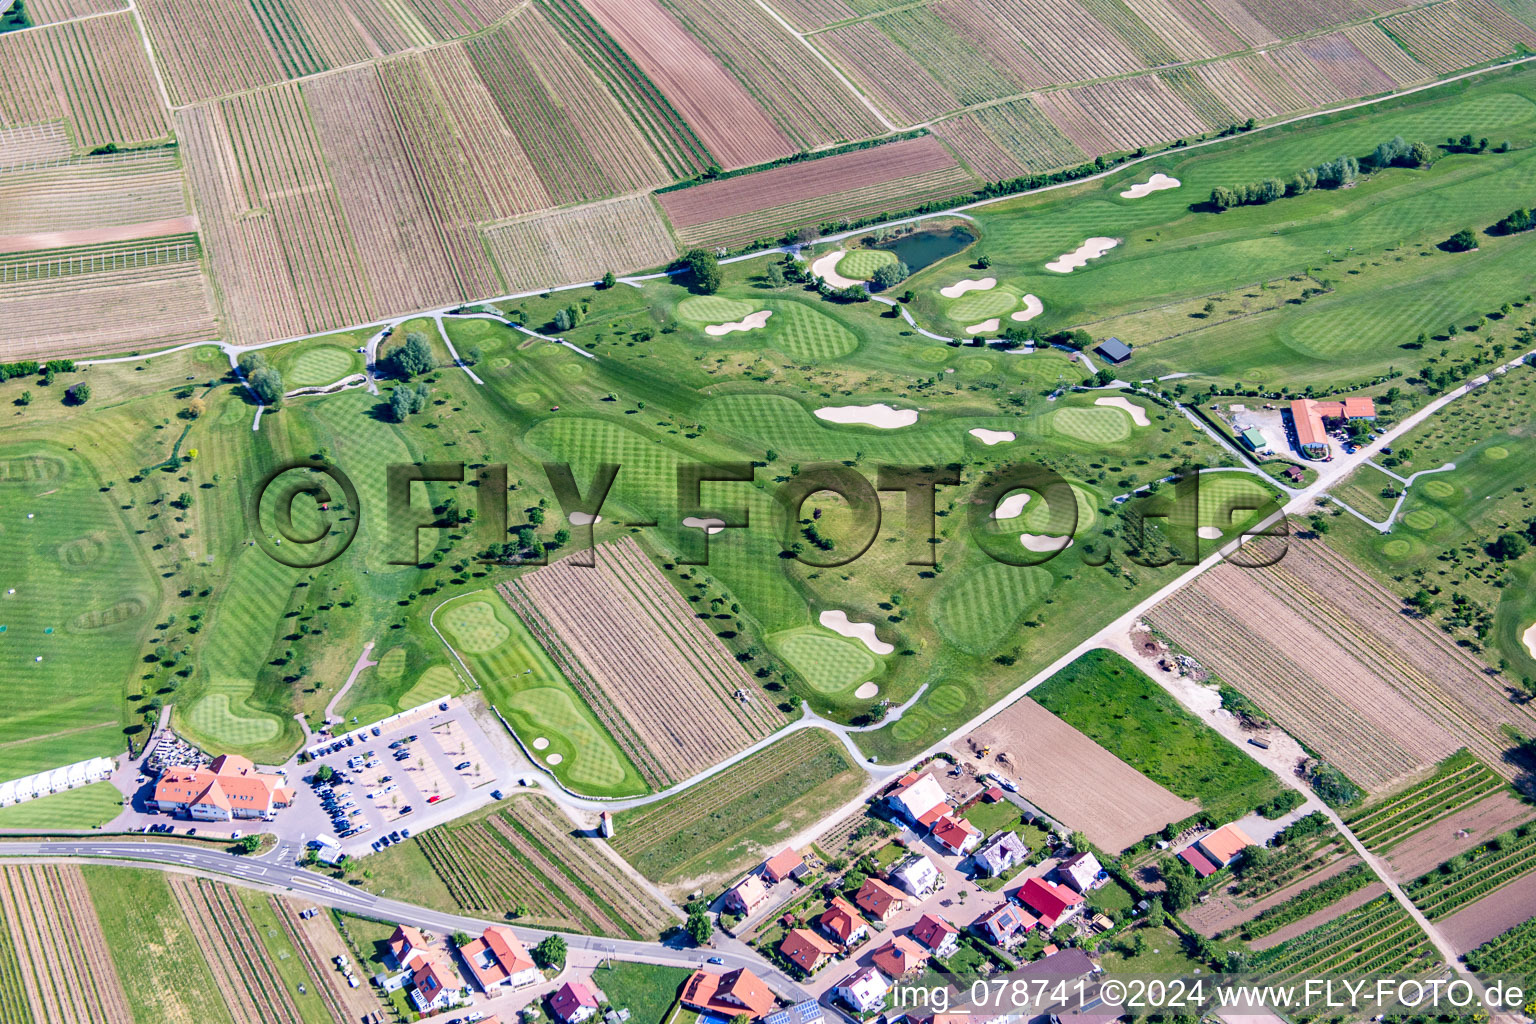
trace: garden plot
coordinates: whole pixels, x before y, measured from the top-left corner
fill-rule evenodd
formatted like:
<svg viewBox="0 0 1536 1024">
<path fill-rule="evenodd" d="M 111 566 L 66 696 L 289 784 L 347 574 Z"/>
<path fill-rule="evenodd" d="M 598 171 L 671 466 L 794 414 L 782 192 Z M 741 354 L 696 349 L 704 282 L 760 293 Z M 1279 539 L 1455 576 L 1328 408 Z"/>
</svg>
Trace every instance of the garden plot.
<svg viewBox="0 0 1536 1024">
<path fill-rule="evenodd" d="M 1343 913 L 1326 923 L 1255 954 L 1250 960 L 1252 970 L 1293 978 L 1318 977 L 1333 971 L 1359 972 L 1362 977 L 1376 972 L 1413 975 L 1429 968 L 1429 961 L 1437 956 L 1426 935 L 1390 895 L 1378 896 L 1360 907 Z"/>
</svg>

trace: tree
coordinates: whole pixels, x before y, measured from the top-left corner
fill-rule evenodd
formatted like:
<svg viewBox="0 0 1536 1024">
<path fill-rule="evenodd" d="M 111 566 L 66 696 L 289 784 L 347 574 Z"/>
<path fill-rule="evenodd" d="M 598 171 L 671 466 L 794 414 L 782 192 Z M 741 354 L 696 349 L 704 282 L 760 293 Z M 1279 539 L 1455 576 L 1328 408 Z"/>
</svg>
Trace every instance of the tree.
<svg viewBox="0 0 1536 1024">
<path fill-rule="evenodd" d="M 425 373 L 434 368 L 435 360 L 425 336 L 419 332 L 409 332 L 404 344 L 391 355 L 390 362 L 393 372 L 402 379 L 408 380 L 417 375 Z"/>
<path fill-rule="evenodd" d="M 1434 153 L 1430 146 L 1421 141 L 1412 143 L 1406 162 L 1412 167 L 1428 167 L 1433 161 Z"/>
<path fill-rule="evenodd" d="M 1165 901 L 1168 909 L 1178 914 L 1192 906 L 1197 888 L 1197 881 L 1187 867 L 1173 858 L 1167 856 L 1161 863 L 1161 873 L 1165 883 Z"/>
<path fill-rule="evenodd" d="M 23 406 L 30 405 L 33 399 L 33 393 L 29 390 L 24 390 L 16 400 L 16 404 Z"/>
<path fill-rule="evenodd" d="M 316 772 L 316 778 L 321 782 L 329 782 L 334 777 L 335 773 L 331 765 L 322 764 Z"/>
<path fill-rule="evenodd" d="M 707 914 L 700 909 L 688 915 L 686 930 L 694 943 L 701 946 L 708 943 L 713 933 L 713 926 Z"/>
<path fill-rule="evenodd" d="M 777 263 L 773 263 L 768 266 L 765 276 L 767 283 L 772 287 L 783 287 L 786 283 L 786 277 L 783 267 Z"/>
<path fill-rule="evenodd" d="M 261 402 L 272 407 L 279 407 L 285 390 L 280 372 L 269 366 L 263 366 L 250 375 L 248 384 Z"/>
<path fill-rule="evenodd" d="M 1285 193 L 1285 185 L 1279 178 L 1267 178 L 1257 186 L 1256 203 L 1265 204 L 1273 202 L 1283 197 Z"/>
<path fill-rule="evenodd" d="M 722 277 L 718 261 L 714 253 L 702 248 L 694 248 L 684 255 L 684 260 L 692 274 L 696 288 L 704 294 L 713 294 L 718 290 L 722 282 Z"/>
<path fill-rule="evenodd" d="M 1233 189 L 1223 186 L 1218 186 L 1212 189 L 1210 200 L 1211 205 L 1218 213 L 1232 208 L 1239 202 Z"/>
<path fill-rule="evenodd" d="M 564 966 L 567 954 L 567 945 L 564 939 L 557 935 L 549 935 L 534 948 L 533 955 L 536 962 L 540 967 L 559 970 Z"/>
<path fill-rule="evenodd" d="M 1149 907 L 1147 913 L 1147 921 L 1148 925 L 1155 928 L 1164 925 L 1166 918 L 1166 912 L 1162 898 L 1154 898 L 1149 901 Z"/>
<path fill-rule="evenodd" d="M 91 388 L 89 384 L 81 383 L 76 385 L 71 389 L 67 393 L 71 403 L 75 405 L 83 405 L 88 401 L 91 395 Z"/>
<path fill-rule="evenodd" d="M 1081 831 L 1074 831 L 1070 833 L 1069 840 L 1075 852 L 1085 852 L 1089 850 L 1089 842 L 1086 834 Z"/>
<path fill-rule="evenodd" d="M 238 847 L 243 854 L 254 854 L 260 849 L 261 843 L 260 837 L 255 835 L 247 835 L 238 841 Z"/>
<path fill-rule="evenodd" d="M 556 331 L 565 332 L 574 328 L 575 324 L 575 320 L 569 308 L 563 308 L 555 312 L 552 322 Z"/>
<path fill-rule="evenodd" d="M 894 286 L 911 274 L 907 265 L 903 262 L 899 262 L 883 264 L 874 271 L 871 281 L 876 290 L 885 290 Z"/>
<path fill-rule="evenodd" d="M 456 931 L 452 937 L 455 947 L 465 947 L 473 941 L 470 935 L 463 931 Z"/>
<path fill-rule="evenodd" d="M 1500 536 L 1488 546 L 1488 553 L 1496 562 L 1510 561 L 1520 558 L 1529 548 L 1529 543 L 1524 535 L 1516 533 L 1505 533 Z"/>
<path fill-rule="evenodd" d="M 1442 246 L 1446 251 L 1455 252 L 1465 252 L 1478 248 L 1476 235 L 1471 229 L 1463 228 L 1451 236 Z"/>
<path fill-rule="evenodd" d="M 256 371 L 268 366 L 265 356 L 261 351 L 254 351 L 243 354 L 239 359 L 237 365 L 241 375 L 248 379 Z"/>
<path fill-rule="evenodd" d="M 613 288 L 617 282 L 615 274 L 610 270 L 605 272 L 599 283 L 599 287 L 605 290 Z"/>
<path fill-rule="evenodd" d="M 976 266 L 980 269 L 989 269 L 992 264 L 992 260 L 990 256 L 984 254 L 978 258 Z"/>
<path fill-rule="evenodd" d="M 194 398 L 189 401 L 186 412 L 189 419 L 195 419 L 200 418 L 206 411 L 206 403 L 204 399 L 200 398 Z"/>
</svg>

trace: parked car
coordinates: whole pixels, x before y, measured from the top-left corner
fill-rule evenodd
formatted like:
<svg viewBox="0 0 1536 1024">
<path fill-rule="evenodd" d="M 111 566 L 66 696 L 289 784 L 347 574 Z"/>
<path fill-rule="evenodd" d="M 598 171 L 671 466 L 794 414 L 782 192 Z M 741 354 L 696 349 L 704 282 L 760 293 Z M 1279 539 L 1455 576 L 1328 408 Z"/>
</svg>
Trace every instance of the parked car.
<svg viewBox="0 0 1536 1024">
<path fill-rule="evenodd" d="M 407 805 L 401 809 L 400 814 L 401 816 L 409 814 L 413 812 L 413 808 L 411 805 Z"/>
<path fill-rule="evenodd" d="M 455 766 L 455 771 L 462 771 L 469 768 L 471 765 L 471 761 L 463 761 Z"/>
<path fill-rule="evenodd" d="M 427 801 L 430 804 L 437 802 L 441 799 L 440 795 L 434 795 L 429 797 Z"/>
<path fill-rule="evenodd" d="M 707 963 L 713 965 L 723 965 L 723 959 L 717 956 L 708 958 Z"/>
</svg>

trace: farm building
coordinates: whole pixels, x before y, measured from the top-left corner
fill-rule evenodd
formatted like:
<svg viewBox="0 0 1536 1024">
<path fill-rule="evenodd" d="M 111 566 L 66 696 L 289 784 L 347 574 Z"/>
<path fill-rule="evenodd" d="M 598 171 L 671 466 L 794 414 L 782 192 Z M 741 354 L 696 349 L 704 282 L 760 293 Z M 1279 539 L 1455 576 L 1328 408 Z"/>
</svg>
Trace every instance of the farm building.
<svg viewBox="0 0 1536 1024">
<path fill-rule="evenodd" d="M 564 1024 L 580 1024 L 595 1015 L 599 1005 L 595 995 L 588 986 L 579 981 L 568 981 L 549 997 L 549 1003 L 552 1014 Z"/>
<path fill-rule="evenodd" d="M 1100 883 L 1104 874 L 1102 867 L 1091 852 L 1084 851 L 1076 853 L 1060 862 L 1056 869 L 1057 877 L 1080 893 L 1086 893 Z"/>
<path fill-rule="evenodd" d="M 829 908 L 818 918 L 818 923 L 825 932 L 833 937 L 845 947 L 851 947 L 864 939 L 868 934 L 868 925 L 855 907 L 839 896 L 833 898 Z"/>
<path fill-rule="evenodd" d="M 59 768 L 0 783 L 0 807 L 8 806 L 104 780 L 110 777 L 115 767 L 111 759 L 98 757 Z"/>
<path fill-rule="evenodd" d="M 941 887 L 942 881 L 937 868 L 929 858 L 921 853 L 914 852 L 894 864 L 889 872 L 889 878 L 906 891 L 921 899 Z"/>
<path fill-rule="evenodd" d="M 933 838 L 951 852 L 963 855 L 975 847 L 983 839 L 983 834 L 963 818 L 956 818 L 951 815 L 944 815 L 935 825 L 932 831 Z"/>
<path fill-rule="evenodd" d="M 294 791 L 285 785 L 286 780 L 280 775 L 257 772 L 251 761 L 237 755 L 226 754 L 215 759 L 207 768 L 171 769 L 163 774 L 156 785 L 150 805 L 161 813 L 174 814 L 185 813 L 195 820 L 212 821 L 252 818 L 272 820 L 277 810 L 289 806 L 294 798 Z"/>
<path fill-rule="evenodd" d="M 1095 346 L 1094 352 L 1113 364 L 1120 364 L 1126 362 L 1132 355 L 1131 347 L 1115 337 L 1109 337 Z"/>
<path fill-rule="evenodd" d="M 763 874 L 770 883 L 777 883 L 786 878 L 798 879 L 806 872 L 806 865 L 802 857 L 792 849 L 786 848 L 766 861 L 763 866 Z"/>
<path fill-rule="evenodd" d="M 937 914 L 925 913 L 913 926 L 910 933 L 913 939 L 926 948 L 933 955 L 942 959 L 949 956 L 958 946 L 959 930 Z"/>
<path fill-rule="evenodd" d="M 855 896 L 857 906 L 872 915 L 877 921 L 884 922 L 906 908 L 907 895 L 882 880 L 875 878 L 868 878 Z"/>
<path fill-rule="evenodd" d="M 874 952 L 873 961 L 883 974 L 893 979 L 898 980 L 913 976 L 920 972 L 929 959 L 929 954 L 915 942 L 906 936 L 896 936 Z"/>
<path fill-rule="evenodd" d="M 767 889 L 761 877 L 755 873 L 748 875 L 727 891 L 724 898 L 726 907 L 741 916 L 749 916 L 768 897 Z"/>
<path fill-rule="evenodd" d="M 1029 930 L 1038 923 L 1035 917 L 1011 903 L 1005 903 L 992 909 L 973 922 L 972 926 L 983 938 L 1003 948 L 1009 948 L 1021 941 Z"/>
<path fill-rule="evenodd" d="M 890 807 L 916 826 L 930 827 L 952 810 L 938 781 L 931 773 L 908 773 L 886 798 Z"/>
<path fill-rule="evenodd" d="M 1066 886 L 1038 878 L 1029 878 L 1014 895 L 1024 906 L 1037 915 L 1044 926 L 1052 930 L 1080 912 L 1085 903 L 1084 896 Z"/>
<path fill-rule="evenodd" d="M 1247 428 L 1241 432 L 1240 437 L 1244 445 L 1252 451 L 1259 451 L 1268 447 L 1268 441 L 1262 433 L 1255 428 Z"/>
<path fill-rule="evenodd" d="M 836 986 L 834 993 L 859 1013 L 872 1013 L 883 1007 L 885 998 L 890 990 L 890 984 L 877 967 L 871 965 L 850 975 Z"/>
<path fill-rule="evenodd" d="M 1026 861 L 1028 849 L 1016 833 L 1009 831 L 1000 831 L 985 841 L 974 853 L 972 859 L 977 868 L 987 877 L 997 877 Z"/>
<path fill-rule="evenodd" d="M 1356 420 L 1374 421 L 1377 416 L 1373 400 L 1367 397 L 1348 397 L 1340 401 L 1321 401 L 1303 398 L 1292 402 L 1289 410 L 1296 436 L 1298 449 L 1308 458 L 1323 460 L 1331 458 L 1328 430 L 1329 422 L 1348 422 Z"/>
<path fill-rule="evenodd" d="M 480 989 L 485 992 L 503 988 L 517 989 L 542 980 L 542 976 L 523 945 L 509 929 L 503 926 L 489 926 L 481 937 L 461 947 L 459 952 L 469 969 L 469 974 Z"/>
<path fill-rule="evenodd" d="M 813 974 L 838 952 L 838 947 L 809 929 L 797 928 L 789 931 L 778 950 L 788 959 L 808 975 Z"/>
<path fill-rule="evenodd" d="M 684 1005 L 703 1013 L 712 1013 L 728 1019 L 743 1014 L 755 1020 L 775 1009 L 776 998 L 761 980 L 744 967 L 721 975 L 711 974 L 702 970 L 695 972 L 684 985 L 681 1001 Z"/>
<path fill-rule="evenodd" d="M 1177 854 L 1178 859 L 1189 865 L 1199 878 L 1205 878 L 1215 873 L 1220 868 L 1204 856 L 1196 846 L 1190 846 Z"/>
<path fill-rule="evenodd" d="M 1194 843 L 1210 861 L 1219 867 L 1227 866 L 1235 860 L 1246 847 L 1257 845 L 1236 823 L 1229 823 L 1201 838 Z"/>
</svg>

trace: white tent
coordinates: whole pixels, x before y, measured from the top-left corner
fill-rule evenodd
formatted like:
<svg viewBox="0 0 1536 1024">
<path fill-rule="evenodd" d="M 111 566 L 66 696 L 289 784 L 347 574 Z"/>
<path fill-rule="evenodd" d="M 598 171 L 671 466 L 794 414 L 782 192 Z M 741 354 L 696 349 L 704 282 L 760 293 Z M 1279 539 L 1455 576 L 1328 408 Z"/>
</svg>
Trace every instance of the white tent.
<svg viewBox="0 0 1536 1024">
<path fill-rule="evenodd" d="M 97 757 L 88 760 L 13 780 L 0 783 L 0 807 L 48 795 L 109 778 L 116 766 L 110 758 Z"/>
</svg>

